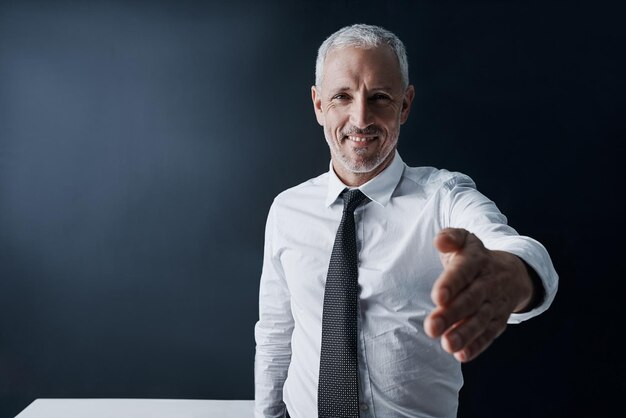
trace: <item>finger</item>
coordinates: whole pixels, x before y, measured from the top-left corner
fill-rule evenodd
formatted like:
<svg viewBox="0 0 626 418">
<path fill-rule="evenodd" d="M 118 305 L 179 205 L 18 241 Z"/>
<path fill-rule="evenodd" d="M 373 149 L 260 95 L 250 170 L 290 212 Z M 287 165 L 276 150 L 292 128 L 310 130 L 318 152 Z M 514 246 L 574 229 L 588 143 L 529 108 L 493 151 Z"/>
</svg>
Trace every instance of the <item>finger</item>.
<svg viewBox="0 0 626 418">
<path fill-rule="evenodd" d="M 467 230 L 459 228 L 444 228 L 435 236 L 434 243 L 437 250 L 442 253 L 447 253 L 457 251 L 463 248 L 469 233 Z"/>
<path fill-rule="evenodd" d="M 465 317 L 462 321 L 458 321 L 443 334 L 441 343 L 443 348 L 448 352 L 453 353 L 461 350 L 472 343 L 483 334 L 493 318 L 493 307 L 491 303 L 485 301 L 473 315 Z"/>
<path fill-rule="evenodd" d="M 454 298 L 466 287 L 472 282 L 487 263 L 488 259 L 488 250 L 483 246 L 482 241 L 472 234 L 468 234 L 465 238 L 465 243 L 463 249 L 455 253 L 444 266 L 444 270 L 436 281 L 431 292 L 431 298 L 436 305 L 444 305 Z"/>
<path fill-rule="evenodd" d="M 444 319 L 441 314 L 444 308 L 437 308 L 430 313 L 426 318 L 424 322 L 424 329 L 427 335 L 432 338 L 436 338 L 442 335 L 446 331 L 447 327 Z"/>
<path fill-rule="evenodd" d="M 486 299 L 483 286 L 473 285 L 466 288 L 454 299 L 447 305 L 439 307 L 432 311 L 425 324 L 426 332 L 432 337 L 438 337 L 446 332 L 457 323 L 471 317 L 474 317 L 481 309 L 485 310 L 484 306 Z M 483 318 L 483 326 L 491 319 L 492 315 Z"/>
<path fill-rule="evenodd" d="M 431 299 L 436 305 L 445 306 L 451 301 L 468 286 L 472 283 L 479 272 L 482 264 L 480 257 L 469 256 L 465 254 L 456 254 L 456 256 L 444 266 L 444 270 L 436 280 L 431 291 Z"/>
<path fill-rule="evenodd" d="M 489 327 L 485 329 L 485 332 L 461 350 L 454 353 L 456 359 L 461 362 L 467 362 L 476 358 L 490 346 L 496 338 L 500 336 L 506 330 L 506 322 L 503 322 L 494 320 Z"/>
</svg>

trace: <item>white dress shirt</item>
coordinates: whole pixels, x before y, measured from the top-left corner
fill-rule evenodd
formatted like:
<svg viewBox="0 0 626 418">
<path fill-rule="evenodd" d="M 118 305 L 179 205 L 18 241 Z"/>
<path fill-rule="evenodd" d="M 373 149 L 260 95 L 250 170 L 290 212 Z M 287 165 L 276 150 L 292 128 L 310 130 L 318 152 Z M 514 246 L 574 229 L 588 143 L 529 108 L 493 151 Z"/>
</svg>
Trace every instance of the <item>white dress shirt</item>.
<svg viewBox="0 0 626 418">
<path fill-rule="evenodd" d="M 426 336 L 423 327 L 424 320 L 434 307 L 430 294 L 434 282 L 442 270 L 438 252 L 432 244 L 439 229 L 447 227 L 465 228 L 481 239 L 487 248 L 507 251 L 520 257 L 538 272 L 546 291 L 543 303 L 529 312 L 511 315 L 508 323 L 517 323 L 540 314 L 550 306 L 557 290 L 558 278 L 546 249 L 535 240 L 518 234 L 507 222 L 494 203 L 476 190 L 474 182 L 465 174 L 427 167 L 408 167 L 396 152 L 393 161 L 382 173 L 359 188 L 370 200 L 356 209 L 355 216 L 359 262 L 359 294 L 358 341 L 361 417 L 394 418 L 399 417 L 456 418 L 459 391 L 463 383 L 461 364 L 441 348 L 440 341 Z M 263 266 L 260 285 L 259 320 L 255 327 L 256 348 L 255 365 L 255 418 L 283 417 L 286 406 L 292 418 L 317 418 L 317 399 L 324 286 L 334 239 L 342 214 L 343 203 L 340 194 L 346 187 L 335 174 L 332 165 L 328 172 L 281 193 L 274 200 L 267 218 Z"/>
</svg>

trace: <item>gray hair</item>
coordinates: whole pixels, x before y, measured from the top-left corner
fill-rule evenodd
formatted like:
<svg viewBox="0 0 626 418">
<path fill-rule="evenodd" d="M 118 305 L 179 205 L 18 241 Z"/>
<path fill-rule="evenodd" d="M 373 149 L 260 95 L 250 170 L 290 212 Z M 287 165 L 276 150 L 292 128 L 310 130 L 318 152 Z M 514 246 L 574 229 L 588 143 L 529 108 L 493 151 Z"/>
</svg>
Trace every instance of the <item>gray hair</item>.
<svg viewBox="0 0 626 418">
<path fill-rule="evenodd" d="M 315 85 L 320 89 L 323 73 L 325 60 L 328 53 L 331 49 L 345 47 L 355 47 L 368 49 L 377 47 L 381 45 L 387 45 L 392 49 L 398 59 L 404 89 L 409 83 L 407 54 L 403 43 L 396 35 L 381 27 L 377 26 L 362 24 L 355 24 L 350 26 L 346 26 L 340 29 L 328 37 L 319 48 L 317 56 L 315 72 Z"/>
</svg>

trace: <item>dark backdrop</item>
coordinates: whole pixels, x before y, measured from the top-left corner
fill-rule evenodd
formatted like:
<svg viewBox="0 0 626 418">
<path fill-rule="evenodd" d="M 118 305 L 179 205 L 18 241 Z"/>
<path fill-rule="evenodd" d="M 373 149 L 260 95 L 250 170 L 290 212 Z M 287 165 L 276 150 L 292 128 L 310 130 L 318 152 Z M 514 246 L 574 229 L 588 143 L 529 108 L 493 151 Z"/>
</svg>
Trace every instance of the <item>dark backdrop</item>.
<svg viewBox="0 0 626 418">
<path fill-rule="evenodd" d="M 623 258 L 622 164 L 624 147 L 624 10 L 601 1 L 373 1 L 230 2 L 55 1 L 0 1 L 0 416 L 12 417 L 38 397 L 97 397 L 253 399 L 254 338 L 265 216 L 276 193 L 327 170 L 329 154 L 310 101 L 316 49 L 326 36 L 343 25 L 359 22 L 379 24 L 397 33 L 408 48 L 411 79 L 417 92 L 410 119 L 403 128 L 398 150 L 410 165 L 430 165 L 465 172 L 494 200 L 519 232 L 539 239 L 551 254 L 562 283 L 554 304 L 544 315 L 508 329 L 481 358 L 464 366 L 466 383 L 461 393 L 460 417 L 606 417 L 624 394 L 625 361 L 617 354 L 623 326 L 623 271 L 615 269 Z"/>
</svg>

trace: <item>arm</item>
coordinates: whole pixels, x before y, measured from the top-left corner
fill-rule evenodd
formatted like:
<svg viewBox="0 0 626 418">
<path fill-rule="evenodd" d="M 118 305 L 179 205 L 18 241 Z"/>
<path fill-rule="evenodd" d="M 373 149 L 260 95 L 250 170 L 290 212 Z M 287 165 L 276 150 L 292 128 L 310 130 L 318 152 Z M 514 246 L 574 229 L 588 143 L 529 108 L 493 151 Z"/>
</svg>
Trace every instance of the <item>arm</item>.
<svg viewBox="0 0 626 418">
<path fill-rule="evenodd" d="M 449 207 L 447 223 L 456 227 L 442 230 L 435 239 L 435 245 L 440 254 L 444 270 L 435 283 L 431 295 L 436 306 L 425 322 L 425 331 L 432 337 L 440 337 L 443 348 L 453 354 L 460 361 L 470 361 L 485 350 L 506 328 L 507 323 L 515 323 L 536 316 L 548 308 L 555 296 L 558 278 L 547 253 L 542 245 L 528 237 L 520 236 L 506 224 L 506 219 L 491 201 L 475 190 L 473 182 L 465 177 L 453 185 L 445 202 Z"/>
<path fill-rule="evenodd" d="M 266 226 L 264 256 L 259 295 L 259 319 L 255 327 L 256 352 L 255 357 L 255 418 L 284 417 L 286 409 L 282 399 L 282 391 L 291 359 L 291 337 L 294 321 L 291 313 L 289 292 L 278 256 L 274 252 L 275 210 L 271 207 Z"/>
</svg>

